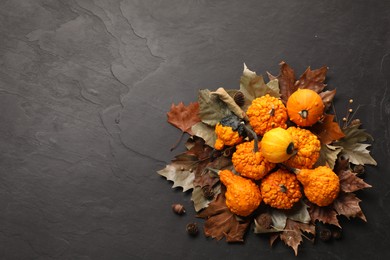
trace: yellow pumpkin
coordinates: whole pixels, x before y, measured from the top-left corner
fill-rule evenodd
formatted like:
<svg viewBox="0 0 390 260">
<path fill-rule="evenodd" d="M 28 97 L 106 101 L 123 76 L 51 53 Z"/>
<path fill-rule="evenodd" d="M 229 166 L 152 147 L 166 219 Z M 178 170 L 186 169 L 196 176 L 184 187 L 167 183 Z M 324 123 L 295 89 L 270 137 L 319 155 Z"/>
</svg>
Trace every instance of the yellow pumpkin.
<svg viewBox="0 0 390 260">
<path fill-rule="evenodd" d="M 293 155 L 294 149 L 293 138 L 288 131 L 280 127 L 269 130 L 269 131 L 265 133 L 261 141 L 261 151 L 264 157 L 270 162 L 274 163 L 278 163 L 283 162 L 287 160 Z"/>
<path fill-rule="evenodd" d="M 323 103 L 322 99 L 319 94 L 312 90 L 308 89 L 298 89 L 288 98 L 286 107 L 290 120 L 299 126 L 304 126 L 302 127 L 310 126 L 314 124 L 319 120 L 320 120 L 323 115 L 324 109 L 325 107 Z"/>
</svg>

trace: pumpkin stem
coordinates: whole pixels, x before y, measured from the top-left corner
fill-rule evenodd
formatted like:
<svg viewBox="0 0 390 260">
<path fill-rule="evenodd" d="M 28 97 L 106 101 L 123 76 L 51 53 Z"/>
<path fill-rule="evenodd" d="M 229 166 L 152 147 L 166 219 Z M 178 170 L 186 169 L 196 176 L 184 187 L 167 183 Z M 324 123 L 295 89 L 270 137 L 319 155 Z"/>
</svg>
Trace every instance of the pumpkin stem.
<svg viewBox="0 0 390 260">
<path fill-rule="evenodd" d="M 291 172 L 295 174 L 299 174 L 300 170 L 301 169 L 294 168 L 282 163 L 279 163 L 279 165 Z"/>
<path fill-rule="evenodd" d="M 306 119 L 307 118 L 309 113 L 308 114 L 308 110 L 301 110 L 298 114 L 304 119 Z"/>
<path fill-rule="evenodd" d="M 258 139 L 257 135 L 254 131 L 250 129 L 242 122 L 243 125 L 246 132 L 248 136 L 252 137 L 254 141 L 254 153 L 258 152 Z"/>
<path fill-rule="evenodd" d="M 288 146 L 286 150 L 286 153 L 290 155 L 293 155 L 294 154 L 294 150 L 296 154 L 296 150 L 294 148 L 294 144 L 292 141 Z"/>
</svg>

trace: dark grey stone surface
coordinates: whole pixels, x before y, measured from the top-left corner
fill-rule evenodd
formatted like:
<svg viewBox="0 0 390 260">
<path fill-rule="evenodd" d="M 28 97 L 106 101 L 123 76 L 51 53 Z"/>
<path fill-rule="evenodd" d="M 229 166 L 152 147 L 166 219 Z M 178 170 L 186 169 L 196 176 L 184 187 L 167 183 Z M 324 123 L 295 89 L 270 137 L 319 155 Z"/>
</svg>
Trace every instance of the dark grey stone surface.
<svg viewBox="0 0 390 260">
<path fill-rule="evenodd" d="M 228 244 L 207 239 L 201 235 L 194 239 L 186 235 L 184 225 L 195 220 L 190 195 L 170 188 L 171 184 L 154 172 L 164 167 L 178 151 L 171 153 L 169 148 L 179 136 L 179 131 L 166 123 L 166 113 L 172 103 L 195 101 L 199 88 L 237 87 L 244 62 L 259 74 L 268 71 L 277 74 L 279 61 L 285 60 L 300 73 L 309 65 L 315 68 L 325 65 L 330 67 L 328 81 L 329 90 L 337 87 L 336 110 L 343 115 L 349 97 L 361 106 L 357 115 L 376 139 L 371 151 L 379 166 L 367 168 L 366 181 L 374 187 L 359 193 L 368 222 L 343 219 L 344 239 L 338 242 L 310 244 L 307 240 L 300 248 L 300 259 L 389 259 L 390 221 L 390 89 L 390 1 L 216 1 L 194 0 L 170 1 L 90 0 L 1 0 L 0 8 L 0 259 L 230 259 L 295 258 L 291 249 L 279 243 L 271 249 L 266 238 L 249 233 L 245 244 Z M 183 203 L 189 209 L 184 217 L 173 215 L 170 205 L 175 202 Z"/>
</svg>

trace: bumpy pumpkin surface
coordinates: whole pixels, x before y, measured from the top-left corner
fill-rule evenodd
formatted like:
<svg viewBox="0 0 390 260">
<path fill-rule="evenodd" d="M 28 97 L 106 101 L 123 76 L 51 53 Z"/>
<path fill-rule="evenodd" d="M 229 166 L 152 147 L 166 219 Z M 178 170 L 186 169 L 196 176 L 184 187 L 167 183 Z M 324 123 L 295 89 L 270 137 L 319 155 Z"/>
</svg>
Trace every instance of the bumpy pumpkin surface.
<svg viewBox="0 0 390 260">
<path fill-rule="evenodd" d="M 287 130 L 293 138 L 294 148 L 296 150 L 296 154 L 286 161 L 285 164 L 291 167 L 296 168 L 312 168 L 318 159 L 320 154 L 321 145 L 319 140 L 316 135 L 315 135 L 308 130 L 297 127 L 289 127 Z"/>
<path fill-rule="evenodd" d="M 302 196 L 300 189 L 300 185 L 295 174 L 291 173 L 286 170 L 282 169 L 278 169 L 278 170 L 268 175 L 262 180 L 261 185 L 261 194 L 264 202 L 272 207 L 280 209 L 288 209 L 292 208 L 295 203 L 299 201 Z"/>
<path fill-rule="evenodd" d="M 315 91 L 308 89 L 299 89 L 293 93 L 288 99 L 286 104 L 288 115 L 291 121 L 300 126 L 310 126 L 320 120 L 323 115 L 324 110 L 325 106 L 324 105 L 322 99 Z"/>
<path fill-rule="evenodd" d="M 249 142 L 245 142 L 240 144 L 236 146 L 236 150 L 233 154 L 232 159 L 233 164 L 236 170 L 240 175 L 251 179 L 258 180 L 265 176 L 267 173 L 275 167 L 275 164 L 270 162 L 264 158 L 260 150 L 254 153 L 254 141 Z"/>
<path fill-rule="evenodd" d="M 286 130 L 282 128 L 278 127 L 268 131 L 264 135 L 261 141 L 261 150 L 264 157 L 269 161 L 274 163 L 278 163 L 283 162 L 290 158 L 293 154 L 294 146 L 293 139 L 290 133 Z"/>
<path fill-rule="evenodd" d="M 305 195 L 309 201 L 319 206 L 327 206 L 331 204 L 337 197 L 339 193 L 340 188 L 339 179 L 337 175 L 328 167 L 324 166 L 321 166 L 314 169 L 305 169 L 299 170 L 297 174 L 297 178 L 303 186 Z"/>
<path fill-rule="evenodd" d="M 226 204 L 230 211 L 235 214 L 242 216 L 248 216 L 258 207 L 262 200 L 260 190 L 258 186 L 252 180 L 236 175 L 228 170 L 223 170 L 219 172 L 220 180 L 227 188 L 225 195 L 226 199 Z"/>
<path fill-rule="evenodd" d="M 219 123 L 218 123 L 215 128 L 215 132 L 217 137 L 214 147 L 217 150 L 221 150 L 223 149 L 225 145 L 230 146 L 236 145 L 236 144 L 240 143 L 243 139 L 243 138 L 238 132 L 233 130 L 233 128 L 229 126 L 225 126 Z"/>
<path fill-rule="evenodd" d="M 287 128 L 286 122 L 287 120 L 287 112 L 286 108 L 280 99 L 278 99 L 267 94 L 267 95 L 254 99 L 249 107 L 247 111 L 247 115 L 249 119 L 249 122 L 255 132 L 259 135 L 264 135 L 264 133 L 276 127 Z"/>
</svg>

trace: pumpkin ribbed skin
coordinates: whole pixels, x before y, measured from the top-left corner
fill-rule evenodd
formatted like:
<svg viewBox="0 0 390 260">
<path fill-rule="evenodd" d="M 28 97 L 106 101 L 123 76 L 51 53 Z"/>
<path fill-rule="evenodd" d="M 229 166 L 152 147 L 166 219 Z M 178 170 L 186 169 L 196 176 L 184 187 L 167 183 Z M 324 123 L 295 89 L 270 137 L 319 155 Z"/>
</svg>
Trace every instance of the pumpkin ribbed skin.
<svg viewBox="0 0 390 260">
<path fill-rule="evenodd" d="M 274 163 L 278 163 L 283 162 L 290 158 L 293 154 L 292 155 L 294 145 L 292 136 L 284 129 L 279 127 L 272 129 L 265 133 L 261 141 L 261 151 L 264 157 L 270 162 Z"/>
<path fill-rule="evenodd" d="M 314 169 L 305 169 L 299 170 L 297 174 L 297 178 L 303 186 L 305 195 L 309 201 L 319 206 L 327 206 L 331 204 L 337 197 L 339 193 L 340 189 L 339 178 L 329 167 L 321 166 Z"/>
<path fill-rule="evenodd" d="M 236 175 L 228 170 L 223 170 L 219 172 L 220 181 L 225 185 L 227 189 L 225 194 L 226 200 L 226 204 L 230 211 L 235 214 L 242 216 L 246 216 L 250 215 L 253 211 L 257 209 L 262 200 L 260 191 L 259 186 L 255 184 L 252 180 Z"/>
<path fill-rule="evenodd" d="M 297 152 L 292 157 L 285 162 L 285 164 L 291 167 L 300 169 L 305 168 L 312 168 L 318 159 L 320 155 L 321 144 L 317 136 L 312 133 L 308 130 L 297 127 L 290 127 L 285 131 L 289 132 L 293 139 L 294 144 L 294 148 Z"/>
<path fill-rule="evenodd" d="M 282 169 L 278 169 L 278 170 L 268 175 L 262 180 L 261 185 L 261 192 L 264 203 L 268 204 L 272 207 L 280 209 L 288 209 L 292 208 L 295 203 L 299 201 L 302 196 L 300 189 L 300 185 L 295 174 L 291 173 L 286 170 Z"/>
<path fill-rule="evenodd" d="M 217 150 L 221 150 L 223 149 L 225 145 L 230 146 L 232 146 L 240 143 L 243 139 L 242 135 L 241 137 L 238 132 L 233 130 L 233 128 L 229 126 L 225 126 L 219 123 L 218 123 L 215 128 L 215 132 L 217 137 L 214 147 Z"/>
<path fill-rule="evenodd" d="M 325 106 L 324 105 L 322 99 L 315 91 L 308 89 L 299 89 L 293 93 L 288 99 L 286 104 L 288 115 L 291 121 L 298 125 L 303 127 L 310 126 L 314 124 L 322 118 Z"/>
<path fill-rule="evenodd" d="M 268 131 L 274 128 L 280 127 L 285 129 L 287 127 L 286 123 L 287 119 L 287 111 L 284 105 L 281 100 L 267 94 L 264 96 L 260 97 L 253 100 L 246 113 L 249 119 L 249 122 L 256 134 L 260 135 L 264 135 Z"/>
<path fill-rule="evenodd" d="M 254 141 L 250 142 L 244 142 L 236 146 L 236 150 L 233 154 L 232 158 L 232 162 L 236 170 L 240 175 L 251 179 L 258 180 L 262 178 L 271 170 L 275 167 L 275 164 L 270 162 L 264 158 L 260 150 L 254 153 Z"/>
</svg>

